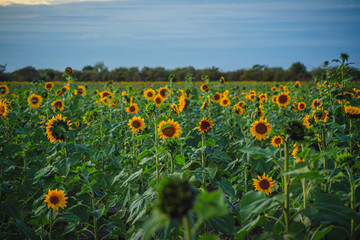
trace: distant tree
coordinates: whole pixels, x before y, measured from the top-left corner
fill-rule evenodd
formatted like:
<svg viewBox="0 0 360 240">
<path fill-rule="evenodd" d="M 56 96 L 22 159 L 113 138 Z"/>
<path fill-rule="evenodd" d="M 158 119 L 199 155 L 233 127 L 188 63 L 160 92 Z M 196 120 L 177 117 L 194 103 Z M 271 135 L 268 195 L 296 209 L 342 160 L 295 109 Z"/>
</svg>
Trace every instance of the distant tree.
<svg viewBox="0 0 360 240">
<path fill-rule="evenodd" d="M 107 72 L 108 70 L 109 69 L 105 66 L 104 62 L 96 62 L 96 64 L 94 66 L 94 70 L 98 72 Z"/>
<path fill-rule="evenodd" d="M 38 71 L 33 67 L 31 66 L 29 66 L 18 70 L 14 72 L 15 73 L 13 74 L 18 76 L 20 81 L 33 81 L 38 79 L 40 75 Z"/>
<path fill-rule="evenodd" d="M 3 65 L 0 65 L 0 73 L 4 73 L 6 70 L 6 66 L 7 64 Z"/>
<path fill-rule="evenodd" d="M 94 71 L 94 67 L 90 65 L 87 65 L 83 67 L 82 71 Z"/>
<path fill-rule="evenodd" d="M 298 62 L 294 62 L 288 70 L 286 70 L 284 75 L 283 78 L 284 81 L 298 81 L 303 80 L 301 81 L 308 80 L 311 78 L 310 72 L 309 74 L 306 69 L 306 68 L 303 63 Z"/>
</svg>

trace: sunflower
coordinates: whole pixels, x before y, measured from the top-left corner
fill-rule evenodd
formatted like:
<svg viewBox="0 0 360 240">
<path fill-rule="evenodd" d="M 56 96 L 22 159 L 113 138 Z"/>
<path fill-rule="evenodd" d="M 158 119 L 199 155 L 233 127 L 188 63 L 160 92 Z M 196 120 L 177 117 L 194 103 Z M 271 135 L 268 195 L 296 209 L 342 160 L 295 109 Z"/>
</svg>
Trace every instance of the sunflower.
<svg viewBox="0 0 360 240">
<path fill-rule="evenodd" d="M 32 96 L 29 96 L 27 101 L 28 101 L 29 106 L 31 106 L 33 108 L 39 108 L 42 103 L 42 97 L 38 95 L 34 94 L 30 95 Z"/>
<path fill-rule="evenodd" d="M 360 107 L 349 106 L 345 106 L 344 108 L 346 115 L 350 117 L 351 118 L 360 118 Z"/>
<path fill-rule="evenodd" d="M 277 88 L 276 87 L 273 87 L 271 88 L 272 92 L 275 92 L 273 93 L 277 92 Z"/>
<path fill-rule="evenodd" d="M 67 67 L 65 70 L 65 71 L 67 74 L 71 74 L 72 72 L 72 68 L 71 67 Z"/>
<path fill-rule="evenodd" d="M 234 110 L 240 115 L 244 114 L 245 113 L 245 109 L 241 107 L 239 107 Z"/>
<path fill-rule="evenodd" d="M 179 124 L 171 119 L 169 119 L 169 120 L 161 122 L 158 127 L 158 131 L 160 132 L 160 138 L 165 139 L 169 138 L 173 138 L 180 137 L 180 136 L 182 133 L 182 131 Z"/>
<path fill-rule="evenodd" d="M 47 125 L 46 130 L 47 136 L 51 143 L 55 142 L 55 141 L 59 142 L 63 142 L 66 138 L 65 133 L 66 132 L 72 129 L 71 126 L 72 124 L 70 120 L 66 121 L 66 117 L 62 117 L 59 113 L 56 117 L 54 116 L 45 124 Z"/>
<path fill-rule="evenodd" d="M 252 94 L 248 95 L 248 100 L 254 101 L 256 98 L 256 94 Z"/>
<path fill-rule="evenodd" d="M 280 136 L 274 136 L 271 141 L 271 144 L 275 147 L 280 147 L 283 143 L 283 138 Z"/>
<path fill-rule="evenodd" d="M 161 88 L 157 90 L 159 95 L 164 99 L 166 99 L 170 94 L 170 89 L 167 87 L 163 88 L 162 86 Z"/>
<path fill-rule="evenodd" d="M 231 105 L 231 103 L 229 99 L 230 98 L 224 97 L 220 100 L 220 105 L 224 107 L 226 107 L 230 105 Z"/>
<path fill-rule="evenodd" d="M 358 99 L 359 97 L 360 99 L 360 90 L 358 88 L 355 92 L 355 93 Z"/>
<path fill-rule="evenodd" d="M 63 190 L 58 191 L 57 189 L 53 190 L 48 189 L 48 194 L 45 194 L 45 198 L 44 202 L 48 203 L 47 205 L 49 210 L 50 206 L 51 207 L 57 211 L 60 206 L 63 210 L 66 206 L 67 201 L 65 200 L 69 198 L 67 197 Z"/>
<path fill-rule="evenodd" d="M 256 91 L 255 90 L 251 90 L 249 93 L 249 95 L 255 95 L 256 97 Z"/>
<path fill-rule="evenodd" d="M 149 101 L 149 100 L 153 100 L 153 99 L 155 96 L 155 90 L 151 89 L 153 88 L 148 88 L 144 93 L 145 98 Z"/>
<path fill-rule="evenodd" d="M 305 160 L 302 158 L 297 158 L 296 163 L 296 164 L 300 162 L 303 162 Z"/>
<path fill-rule="evenodd" d="M 272 103 L 276 103 L 277 101 L 277 96 L 273 96 L 272 99 Z"/>
<path fill-rule="evenodd" d="M 295 83 L 295 87 L 299 88 L 301 85 L 299 81 L 296 81 Z"/>
<path fill-rule="evenodd" d="M 185 97 L 184 96 L 180 96 L 179 101 L 179 111 L 182 112 L 188 105 L 188 103 Z"/>
<path fill-rule="evenodd" d="M 266 193 L 267 196 L 268 194 L 272 192 L 272 188 L 275 186 L 273 182 L 272 181 L 272 177 L 268 177 L 268 175 L 265 175 L 265 172 L 261 178 L 258 174 L 258 179 L 251 179 L 255 182 L 253 184 L 255 188 L 255 191 L 262 191 Z"/>
<path fill-rule="evenodd" d="M 57 109 L 61 111 L 61 113 L 64 109 L 64 104 L 61 100 L 57 100 L 53 102 L 52 101 L 51 105 L 54 111 Z"/>
<path fill-rule="evenodd" d="M 323 122 L 327 122 L 328 116 L 328 111 L 323 109 L 324 108 L 316 108 L 312 113 L 314 117 L 316 123 L 317 122 L 321 121 Z"/>
<path fill-rule="evenodd" d="M 229 94 L 229 90 L 226 90 L 223 94 L 223 96 L 227 96 Z"/>
<path fill-rule="evenodd" d="M 52 82 L 49 82 L 45 84 L 45 89 L 49 91 L 52 90 L 54 86 Z"/>
<path fill-rule="evenodd" d="M 284 85 L 280 85 L 280 89 L 279 87 L 280 91 L 282 91 L 286 90 L 286 86 Z"/>
<path fill-rule="evenodd" d="M 140 131 L 138 130 L 143 130 L 147 127 L 146 126 L 144 122 L 144 119 L 138 116 L 135 116 L 131 119 L 130 119 L 128 124 L 130 127 L 132 131 L 133 132 L 137 133 Z"/>
<path fill-rule="evenodd" d="M 291 155 L 295 158 L 297 156 L 299 149 L 299 145 L 298 144 L 294 144 L 293 146 L 294 148 L 291 153 Z"/>
<path fill-rule="evenodd" d="M 201 87 L 201 91 L 204 91 L 202 92 L 207 91 L 209 90 L 209 85 L 208 84 L 205 84 L 201 85 L 200 89 Z"/>
<path fill-rule="evenodd" d="M 41 119 L 40 124 L 44 124 L 46 121 L 46 117 L 44 115 L 40 115 L 39 118 Z"/>
<path fill-rule="evenodd" d="M 61 90 L 62 94 L 63 94 L 69 90 L 71 88 L 69 86 L 65 86 L 61 88 Z"/>
<path fill-rule="evenodd" d="M 260 103 L 264 103 L 268 101 L 268 99 L 267 94 L 263 93 L 259 95 L 259 99 Z"/>
<path fill-rule="evenodd" d="M 126 91 L 122 91 L 121 95 L 123 96 L 127 96 L 127 92 Z"/>
<path fill-rule="evenodd" d="M 163 99 L 159 94 L 155 96 L 153 100 L 155 101 L 156 105 L 156 107 L 161 107 L 159 106 L 163 103 Z"/>
<path fill-rule="evenodd" d="M 286 93 L 281 93 L 283 94 L 279 94 L 277 97 L 277 101 L 275 102 L 279 105 L 277 106 L 283 107 L 287 107 L 290 103 L 291 99 L 290 96 Z"/>
<path fill-rule="evenodd" d="M 86 93 L 86 88 L 83 86 L 78 86 L 78 90 L 75 90 L 75 95 L 80 94 L 82 96 L 84 96 Z"/>
<path fill-rule="evenodd" d="M 213 96 L 214 98 L 213 102 L 218 103 L 219 103 L 222 97 L 222 94 L 218 92 L 215 92 L 217 93 Z"/>
<path fill-rule="evenodd" d="M 303 125 L 307 127 L 307 128 L 311 128 L 311 121 L 310 123 L 311 119 L 311 116 L 308 114 L 306 114 L 303 119 Z"/>
<path fill-rule="evenodd" d="M 177 104 L 175 104 L 175 103 L 171 105 L 172 108 L 174 112 L 178 114 L 179 115 L 180 114 Z"/>
<path fill-rule="evenodd" d="M 196 128 L 201 132 L 204 133 L 210 130 L 214 125 L 210 119 L 204 117 L 200 120 L 198 128 L 197 126 Z"/>
<path fill-rule="evenodd" d="M 205 101 L 207 100 L 203 101 L 201 108 L 203 110 L 205 110 L 207 107 L 207 101 Z"/>
<path fill-rule="evenodd" d="M 135 103 L 131 103 L 129 107 L 126 108 L 126 112 L 131 113 L 137 113 L 139 108 L 138 109 L 138 105 Z"/>
<path fill-rule="evenodd" d="M 220 78 L 220 83 L 224 84 L 225 83 L 225 79 L 222 75 Z"/>
<path fill-rule="evenodd" d="M 306 103 L 302 102 L 299 102 L 297 108 L 299 109 L 297 110 L 304 111 L 306 108 Z"/>
<path fill-rule="evenodd" d="M 56 95 L 58 96 L 62 95 L 62 90 L 60 89 L 56 91 Z"/>
<path fill-rule="evenodd" d="M 320 99 L 314 99 L 312 103 L 312 107 L 310 108 L 315 108 L 319 107 L 322 103 L 322 102 L 318 100 Z"/>
<path fill-rule="evenodd" d="M 263 118 L 260 118 L 260 120 L 253 123 L 250 125 L 252 126 L 251 131 L 252 135 L 258 139 L 259 140 L 266 139 L 266 136 L 264 135 L 268 135 L 270 133 L 272 125 L 267 122 L 267 119 L 263 120 Z"/>
<path fill-rule="evenodd" d="M 6 100 L 0 100 L 0 116 L 1 118 L 5 118 L 8 114 L 9 113 L 6 102 L 4 101 Z"/>
<path fill-rule="evenodd" d="M 111 101 L 110 101 L 108 97 L 103 97 L 105 98 L 100 98 L 100 102 L 106 104 L 104 105 L 109 105 Z M 100 103 L 99 104 L 100 106 Z"/>
<path fill-rule="evenodd" d="M 114 96 L 113 93 L 112 93 L 108 91 L 102 91 L 104 92 L 100 92 L 100 98 L 109 98 L 110 101 L 113 97 Z"/>
<path fill-rule="evenodd" d="M 119 104 L 119 100 L 116 99 L 112 102 L 111 107 L 114 107 L 118 105 Z"/>
<path fill-rule="evenodd" d="M 0 94 L 4 96 L 5 95 L 8 93 L 9 93 L 9 89 L 7 85 L 1 85 L 0 88 Z"/>
</svg>

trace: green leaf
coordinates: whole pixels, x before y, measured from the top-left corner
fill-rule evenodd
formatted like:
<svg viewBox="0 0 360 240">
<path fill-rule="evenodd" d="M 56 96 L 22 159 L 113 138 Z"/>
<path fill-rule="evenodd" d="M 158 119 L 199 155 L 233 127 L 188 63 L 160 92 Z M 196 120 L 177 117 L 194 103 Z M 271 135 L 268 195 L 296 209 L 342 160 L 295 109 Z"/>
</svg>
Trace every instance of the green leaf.
<svg viewBox="0 0 360 240">
<path fill-rule="evenodd" d="M 206 146 L 215 146 L 216 144 L 215 145 L 215 140 L 212 138 L 210 138 L 206 140 L 205 143 Z"/>
<path fill-rule="evenodd" d="M 317 232 L 313 239 L 315 240 L 319 240 L 324 239 L 325 235 L 331 231 L 333 229 L 334 225 L 329 225 L 331 226 L 328 226 L 322 229 Z"/>
<path fill-rule="evenodd" d="M 250 222 L 239 230 L 236 234 L 236 239 L 244 239 L 245 236 L 258 225 L 264 220 L 264 217 L 259 215 L 254 219 L 254 220 Z"/>
<path fill-rule="evenodd" d="M 176 163 L 180 165 L 185 166 L 185 156 L 183 155 L 178 154 L 177 156 L 176 154 L 175 161 Z"/>
<path fill-rule="evenodd" d="M 143 173 L 143 169 L 141 169 L 131 175 L 130 177 L 125 180 L 121 186 L 122 187 L 128 183 L 129 182 L 135 179 Z"/>
<path fill-rule="evenodd" d="M 233 198 L 235 198 L 235 192 L 231 183 L 227 178 L 222 177 L 221 180 L 221 182 L 217 181 L 215 181 L 216 186 L 222 189 L 224 192 L 226 194 Z"/>
<path fill-rule="evenodd" d="M 204 235 L 199 237 L 198 240 L 220 240 L 217 236 L 211 233 L 207 233 Z"/>
<path fill-rule="evenodd" d="M 194 209 L 202 220 L 205 221 L 213 217 L 221 217 L 226 215 L 229 214 L 229 210 L 228 210 L 225 202 L 225 198 L 223 192 L 219 190 L 210 193 L 205 191 L 200 194 L 197 198 L 194 208 Z"/>
<path fill-rule="evenodd" d="M 224 162 L 228 163 L 232 161 L 232 159 L 227 153 L 217 149 L 216 148 L 212 154 L 212 157 L 220 160 Z"/>
<path fill-rule="evenodd" d="M 267 197 L 265 193 L 261 191 L 256 191 L 258 192 L 249 192 L 244 195 L 243 196 L 240 202 L 240 213 L 241 221 L 245 221 L 244 222 L 253 217 L 261 214 L 264 212 L 271 210 L 273 207 L 277 205 L 278 204 L 274 202 L 272 198 L 268 197 Z"/>
<path fill-rule="evenodd" d="M 91 216 L 92 215 L 97 219 L 98 219 L 104 214 L 105 208 L 105 206 L 106 205 L 102 204 L 98 207 L 98 209 L 91 212 Z"/>
<path fill-rule="evenodd" d="M 80 217 L 71 212 L 64 212 L 60 218 L 59 217 L 59 221 L 68 222 L 77 222 L 81 221 Z"/>
<path fill-rule="evenodd" d="M 54 165 L 62 175 L 66 177 L 70 171 L 71 164 L 68 158 L 65 158 L 55 163 L 54 164 Z"/>
<path fill-rule="evenodd" d="M 34 182 L 35 183 L 37 183 L 38 182 L 40 178 L 49 176 L 54 171 L 54 167 L 50 165 L 46 167 L 39 170 L 35 173 Z"/>
<path fill-rule="evenodd" d="M 150 137 L 150 134 L 144 134 L 146 135 L 141 135 L 133 138 L 133 140 L 140 140 L 145 139 Z"/>
<path fill-rule="evenodd" d="M 16 218 L 15 221 L 16 226 L 19 231 L 28 239 L 39 239 L 39 237 L 35 235 L 35 233 L 33 229 L 28 226 L 21 220 Z"/>
<path fill-rule="evenodd" d="M 235 221 L 234 217 L 230 214 L 225 215 L 227 216 L 221 217 L 216 217 L 209 219 L 206 223 L 210 228 L 215 230 L 221 232 L 225 233 L 230 234 L 233 232 L 235 225 Z"/>
</svg>

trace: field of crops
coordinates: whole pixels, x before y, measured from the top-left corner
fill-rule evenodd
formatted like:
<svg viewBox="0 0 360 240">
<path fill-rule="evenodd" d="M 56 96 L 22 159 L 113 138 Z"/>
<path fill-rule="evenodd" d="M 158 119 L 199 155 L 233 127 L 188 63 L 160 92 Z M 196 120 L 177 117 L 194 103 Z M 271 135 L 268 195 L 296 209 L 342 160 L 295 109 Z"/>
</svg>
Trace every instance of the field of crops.
<svg viewBox="0 0 360 240">
<path fill-rule="evenodd" d="M 360 239 L 359 189 L 360 179 L 360 84 L 346 74 L 347 63 L 344 59 L 339 64 L 336 74 L 327 76 L 310 83 L 296 82 L 263 84 L 227 83 L 225 79 L 213 79 L 203 76 L 201 84 L 193 82 L 189 74 L 186 82 L 175 85 L 169 76 L 169 82 L 157 85 L 99 84 L 90 87 L 73 79 L 71 69 L 67 68 L 63 76 L 68 80 L 62 83 L 36 82 L 28 84 L 10 83 L 0 84 L 0 163 L 1 167 L 0 216 L 0 239 L 203 239 Z"/>
</svg>

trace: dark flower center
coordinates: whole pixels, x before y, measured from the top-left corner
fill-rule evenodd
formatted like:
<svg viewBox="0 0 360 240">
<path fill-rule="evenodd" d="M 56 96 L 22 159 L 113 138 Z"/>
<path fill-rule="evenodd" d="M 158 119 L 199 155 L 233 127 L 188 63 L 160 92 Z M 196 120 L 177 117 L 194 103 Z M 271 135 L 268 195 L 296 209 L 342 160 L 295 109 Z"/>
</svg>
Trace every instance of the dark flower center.
<svg viewBox="0 0 360 240">
<path fill-rule="evenodd" d="M 4 114 L 5 112 L 5 106 L 1 105 L 3 106 L 0 106 L 0 114 Z"/>
<path fill-rule="evenodd" d="M 55 205 L 59 203 L 59 198 L 56 196 L 51 196 L 50 198 L 50 202 Z"/>
<path fill-rule="evenodd" d="M 102 94 L 103 99 L 104 98 L 109 95 L 111 95 L 107 92 L 106 92 Z"/>
<path fill-rule="evenodd" d="M 170 137 L 172 137 L 175 133 L 175 129 L 172 125 L 171 127 L 168 127 L 162 130 L 162 132 L 165 136 Z"/>
<path fill-rule="evenodd" d="M 135 112 L 136 110 L 135 106 L 130 106 L 129 110 L 131 111 L 129 112 Z"/>
<path fill-rule="evenodd" d="M 260 123 L 256 125 L 256 132 L 260 134 L 265 134 L 267 131 L 267 126 L 265 124 L 261 123 Z"/>
<path fill-rule="evenodd" d="M 160 95 L 163 97 L 167 96 L 166 95 L 167 89 L 163 89 L 160 91 Z"/>
<path fill-rule="evenodd" d="M 153 95 L 153 93 L 151 92 L 147 92 L 147 96 L 150 97 L 154 96 Z"/>
<path fill-rule="evenodd" d="M 305 107 L 305 105 L 304 104 L 300 104 L 299 108 L 300 106 L 300 109 L 304 109 Z"/>
<path fill-rule="evenodd" d="M 155 100 L 157 104 L 160 104 L 161 102 L 161 98 L 156 98 Z"/>
<path fill-rule="evenodd" d="M 33 104 L 37 104 L 39 101 L 40 100 L 36 97 L 33 97 L 31 100 L 31 101 Z"/>
<path fill-rule="evenodd" d="M 58 101 L 59 102 L 55 102 L 54 107 L 57 108 L 61 108 L 62 106 L 62 102 Z"/>
<path fill-rule="evenodd" d="M 78 92 L 81 96 L 83 94 L 83 90 L 82 89 L 78 89 Z"/>
<path fill-rule="evenodd" d="M 5 87 L 0 87 L 0 93 L 3 94 L 7 91 L 6 90 Z"/>
<path fill-rule="evenodd" d="M 202 121 L 200 127 L 202 130 L 208 130 L 209 126 L 210 128 L 210 123 L 207 121 Z"/>
<path fill-rule="evenodd" d="M 275 144 L 281 144 L 281 138 L 276 138 L 275 140 Z"/>
<path fill-rule="evenodd" d="M 283 94 L 284 95 L 280 95 L 278 99 L 279 103 L 283 104 L 287 102 L 288 100 L 288 99 L 287 95 Z"/>
<path fill-rule="evenodd" d="M 215 100 L 219 100 L 220 99 L 220 95 L 218 94 L 217 93 L 214 97 Z"/>
<path fill-rule="evenodd" d="M 140 127 L 141 125 L 138 121 L 134 121 L 132 124 L 135 129 L 136 127 L 136 129 Z"/>
<path fill-rule="evenodd" d="M 315 101 L 314 104 L 315 107 L 317 107 L 321 105 L 321 102 L 319 101 Z"/>
<path fill-rule="evenodd" d="M 265 190 L 269 189 L 270 185 L 269 181 L 264 179 L 265 180 L 261 180 L 259 183 L 260 188 L 264 190 Z"/>
<path fill-rule="evenodd" d="M 224 99 L 223 102 L 224 105 L 227 105 L 228 101 L 227 99 Z"/>
</svg>

